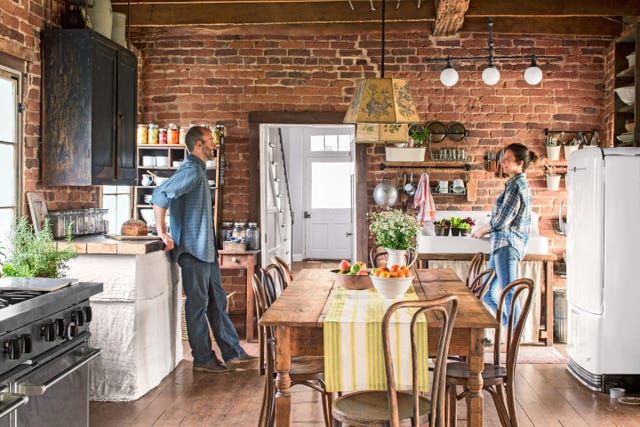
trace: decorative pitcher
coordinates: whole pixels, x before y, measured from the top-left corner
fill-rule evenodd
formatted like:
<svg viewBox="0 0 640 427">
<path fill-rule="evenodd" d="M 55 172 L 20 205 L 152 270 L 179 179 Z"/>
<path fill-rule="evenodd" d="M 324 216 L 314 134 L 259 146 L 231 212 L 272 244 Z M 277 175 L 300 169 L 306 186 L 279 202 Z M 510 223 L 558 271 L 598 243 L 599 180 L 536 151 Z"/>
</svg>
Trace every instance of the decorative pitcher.
<svg viewBox="0 0 640 427">
<path fill-rule="evenodd" d="M 398 250 L 386 248 L 388 256 L 387 263 L 387 267 L 390 267 L 394 265 L 398 265 L 401 266 L 406 265 L 406 259 L 405 255 L 407 250 Z"/>
</svg>

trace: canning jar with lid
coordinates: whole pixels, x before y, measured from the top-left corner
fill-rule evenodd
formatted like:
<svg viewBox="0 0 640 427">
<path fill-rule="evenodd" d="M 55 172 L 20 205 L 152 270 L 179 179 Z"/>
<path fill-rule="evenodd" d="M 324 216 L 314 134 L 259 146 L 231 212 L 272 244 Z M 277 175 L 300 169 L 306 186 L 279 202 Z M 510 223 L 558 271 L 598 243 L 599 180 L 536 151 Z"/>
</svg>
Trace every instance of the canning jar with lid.
<svg viewBox="0 0 640 427">
<path fill-rule="evenodd" d="M 168 144 L 178 144 L 179 142 L 179 130 L 177 125 L 172 123 L 168 125 Z"/>
<path fill-rule="evenodd" d="M 137 136 L 136 141 L 138 145 L 143 144 L 147 144 L 148 142 L 148 126 L 149 125 L 141 123 L 137 125 Z"/>
<path fill-rule="evenodd" d="M 156 124 L 149 124 L 148 140 L 148 144 L 158 144 L 159 142 L 159 126 Z"/>
<path fill-rule="evenodd" d="M 246 241 L 246 223 L 240 222 L 235 222 L 233 227 L 232 234 L 233 240 L 242 242 Z"/>
<path fill-rule="evenodd" d="M 223 242 L 228 241 L 232 234 L 233 226 L 233 222 L 223 222 L 222 221 L 221 226 L 219 233 L 219 248 L 223 248 Z"/>
<path fill-rule="evenodd" d="M 167 144 L 168 134 L 168 132 L 166 128 L 160 128 L 159 131 L 159 144 Z"/>
<path fill-rule="evenodd" d="M 257 223 L 253 222 L 249 222 L 248 227 L 246 231 L 247 239 L 247 250 L 260 250 L 260 231 L 257 225 Z"/>
<path fill-rule="evenodd" d="M 179 128 L 179 144 L 184 145 L 185 145 L 186 138 L 186 134 L 188 130 L 188 127 L 183 127 L 185 126 Z"/>
</svg>

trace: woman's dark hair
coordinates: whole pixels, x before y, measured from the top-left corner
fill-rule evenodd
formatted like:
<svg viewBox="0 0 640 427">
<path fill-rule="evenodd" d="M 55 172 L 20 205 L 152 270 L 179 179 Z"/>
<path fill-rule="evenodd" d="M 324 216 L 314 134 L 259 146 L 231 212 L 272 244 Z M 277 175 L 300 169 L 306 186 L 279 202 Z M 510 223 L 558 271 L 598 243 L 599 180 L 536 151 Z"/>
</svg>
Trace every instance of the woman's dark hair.
<svg viewBox="0 0 640 427">
<path fill-rule="evenodd" d="M 538 155 L 532 151 L 529 150 L 525 145 L 518 143 L 513 143 L 508 146 L 504 149 L 511 151 L 513 154 L 516 162 L 523 161 L 522 171 L 523 169 L 523 173 L 531 163 L 535 163 L 538 159 Z"/>
</svg>

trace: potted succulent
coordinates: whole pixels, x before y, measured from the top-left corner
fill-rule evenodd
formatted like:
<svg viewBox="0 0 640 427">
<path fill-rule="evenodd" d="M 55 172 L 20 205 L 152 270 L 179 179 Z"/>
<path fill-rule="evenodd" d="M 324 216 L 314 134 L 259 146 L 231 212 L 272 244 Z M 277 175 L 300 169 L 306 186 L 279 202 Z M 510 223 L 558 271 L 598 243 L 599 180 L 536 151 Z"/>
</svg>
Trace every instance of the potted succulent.
<svg viewBox="0 0 640 427">
<path fill-rule="evenodd" d="M 16 223 L 9 238 L 8 254 L 2 254 L 2 276 L 13 277 L 37 277 L 56 278 L 63 277 L 69 260 L 76 257 L 77 253 L 71 248 L 58 250 L 47 218 L 41 230 L 36 230 L 28 222 L 26 217 L 22 217 Z M 70 227 L 67 233 L 67 241 L 71 241 Z"/>
<path fill-rule="evenodd" d="M 416 242 L 417 236 L 422 228 L 418 219 L 414 216 L 405 213 L 399 210 L 387 210 L 380 213 L 372 212 L 366 215 L 370 222 L 369 231 L 376 239 L 376 243 L 384 247 L 388 254 L 388 265 L 402 265 L 406 264 L 405 255 L 406 250 L 416 247 Z"/>
<path fill-rule="evenodd" d="M 565 158 L 568 162 L 570 154 L 578 149 L 580 144 L 580 140 L 578 138 L 574 138 L 569 142 L 567 142 L 564 146 L 563 145 Z"/>
<path fill-rule="evenodd" d="M 560 145 L 558 144 L 556 136 L 550 135 L 545 139 L 545 144 L 547 152 L 547 158 L 554 161 L 559 160 L 560 152 Z"/>
<path fill-rule="evenodd" d="M 434 228 L 436 236 L 448 236 L 449 234 L 450 227 L 451 225 L 449 220 L 447 219 L 439 219 L 441 220 L 436 220 L 434 223 Z"/>
</svg>

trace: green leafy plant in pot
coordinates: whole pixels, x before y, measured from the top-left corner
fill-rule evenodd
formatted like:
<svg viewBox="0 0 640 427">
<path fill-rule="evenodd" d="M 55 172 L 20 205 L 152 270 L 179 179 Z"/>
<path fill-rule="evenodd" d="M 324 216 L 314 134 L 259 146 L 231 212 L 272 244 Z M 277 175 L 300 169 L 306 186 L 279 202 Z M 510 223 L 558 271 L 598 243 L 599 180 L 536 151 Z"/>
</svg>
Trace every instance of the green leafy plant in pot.
<svg viewBox="0 0 640 427">
<path fill-rule="evenodd" d="M 427 128 L 416 126 L 410 130 L 409 134 L 413 141 L 413 147 L 418 148 L 425 146 L 430 137 L 430 132 Z"/>
<path fill-rule="evenodd" d="M 451 217 L 450 219 L 451 227 L 451 231 L 453 236 L 458 236 L 460 233 L 460 227 L 463 222 L 461 217 Z"/>
<path fill-rule="evenodd" d="M 44 223 L 42 230 L 35 230 L 27 220 L 27 217 L 22 217 L 17 221 L 9 239 L 10 246 L 7 254 L 2 253 L 2 275 L 9 277 L 39 277 L 54 278 L 63 277 L 64 273 L 68 267 L 67 262 L 71 259 L 77 257 L 75 250 L 71 248 L 59 250 L 56 246 L 48 219 Z M 67 230 L 67 241 L 70 242 L 71 238 L 70 226 Z"/>
<path fill-rule="evenodd" d="M 450 221 L 447 219 L 442 219 L 434 221 L 434 227 L 436 236 L 448 236 L 450 229 Z"/>
</svg>

